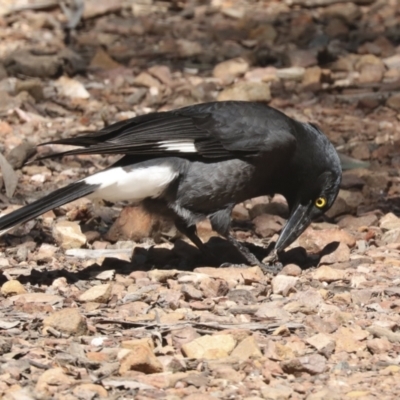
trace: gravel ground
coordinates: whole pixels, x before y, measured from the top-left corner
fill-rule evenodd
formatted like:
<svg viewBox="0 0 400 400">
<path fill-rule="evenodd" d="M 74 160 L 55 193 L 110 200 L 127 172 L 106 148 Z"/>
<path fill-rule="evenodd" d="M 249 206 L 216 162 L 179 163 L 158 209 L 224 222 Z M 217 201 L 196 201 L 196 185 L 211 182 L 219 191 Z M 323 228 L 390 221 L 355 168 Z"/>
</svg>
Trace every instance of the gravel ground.
<svg viewBox="0 0 400 400">
<path fill-rule="evenodd" d="M 0 398 L 7 400 L 53 399 L 61 400 L 114 399 L 210 400 L 215 399 L 397 399 L 400 391 L 400 174 L 400 3 L 396 0 L 301 0 L 273 1 L 261 0 L 167 1 L 87 0 L 81 20 L 65 45 L 68 12 L 63 12 L 56 1 L 0 0 L 0 121 L 1 213 L 6 213 L 51 190 L 109 165 L 116 158 L 96 156 L 74 156 L 23 165 L 36 151 L 33 145 L 52 139 L 76 135 L 124 119 L 156 110 L 166 110 L 199 102 L 229 99 L 263 101 L 300 120 L 318 124 L 342 154 L 360 160 L 346 159 L 341 193 L 324 220 L 317 221 L 285 252 L 282 272 L 276 276 L 264 275 L 258 267 L 218 269 L 205 263 L 197 249 L 178 234 L 170 222 L 145 214 L 139 206 L 122 204 L 95 205 L 84 199 L 63 206 L 17 228 L 0 240 Z M 235 235 L 262 258 L 286 221 L 288 207 L 281 196 L 258 198 L 236 206 L 233 213 Z M 237 255 L 224 239 L 217 237 L 206 222 L 197 227 L 204 242 L 225 261 L 235 261 Z M 67 148 L 63 146 L 38 147 L 37 155 Z"/>
</svg>

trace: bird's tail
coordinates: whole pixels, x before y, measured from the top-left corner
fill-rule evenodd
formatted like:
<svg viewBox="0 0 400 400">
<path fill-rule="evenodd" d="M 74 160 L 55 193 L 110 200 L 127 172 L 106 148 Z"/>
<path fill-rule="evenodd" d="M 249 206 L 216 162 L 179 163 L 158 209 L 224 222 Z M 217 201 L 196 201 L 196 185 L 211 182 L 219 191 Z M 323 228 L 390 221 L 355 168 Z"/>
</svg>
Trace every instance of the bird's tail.
<svg viewBox="0 0 400 400">
<path fill-rule="evenodd" d="M 99 186 L 98 184 L 89 184 L 82 180 L 73 183 L 62 188 L 58 189 L 47 195 L 0 218 L 0 236 L 4 234 L 11 229 L 19 225 L 37 217 L 46 212 L 70 202 L 93 193 Z"/>
</svg>

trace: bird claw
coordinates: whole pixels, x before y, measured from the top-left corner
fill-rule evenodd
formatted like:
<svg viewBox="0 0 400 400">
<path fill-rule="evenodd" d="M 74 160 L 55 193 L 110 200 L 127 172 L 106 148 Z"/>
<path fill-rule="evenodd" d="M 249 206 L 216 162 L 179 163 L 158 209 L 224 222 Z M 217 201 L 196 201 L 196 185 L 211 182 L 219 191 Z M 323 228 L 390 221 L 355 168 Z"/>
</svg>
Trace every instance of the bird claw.
<svg viewBox="0 0 400 400">
<path fill-rule="evenodd" d="M 270 273 L 274 275 L 276 275 L 281 271 L 283 267 L 282 263 L 279 262 L 272 265 L 269 265 L 261 263 L 260 266 L 261 270 L 265 273 L 264 274 Z"/>
</svg>

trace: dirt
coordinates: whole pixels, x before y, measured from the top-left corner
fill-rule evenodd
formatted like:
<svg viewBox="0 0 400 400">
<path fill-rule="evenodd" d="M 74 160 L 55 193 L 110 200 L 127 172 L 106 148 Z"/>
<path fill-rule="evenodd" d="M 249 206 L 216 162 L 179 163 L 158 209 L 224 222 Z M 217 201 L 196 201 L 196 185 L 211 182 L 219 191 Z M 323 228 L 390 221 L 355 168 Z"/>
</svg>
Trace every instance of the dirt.
<svg viewBox="0 0 400 400">
<path fill-rule="evenodd" d="M 5 400 L 32 399 L 216 399 L 396 399 L 400 390 L 400 177 L 398 171 L 400 164 L 400 8 L 397 0 L 331 1 L 327 0 L 248 1 L 119 1 L 87 0 L 80 22 L 79 2 L 65 2 L 73 11 L 64 13 L 55 1 L 0 0 L 0 150 L 3 154 L 0 205 L 3 214 L 50 191 L 111 164 L 116 157 L 73 156 L 26 164 L 38 143 L 101 128 L 107 124 L 153 111 L 161 111 L 201 102 L 228 99 L 263 101 L 296 119 L 317 123 L 340 151 L 346 169 L 338 199 L 325 218 L 316 222 L 284 252 L 282 272 L 278 276 L 266 275 L 258 268 L 217 268 L 201 258 L 200 252 L 168 223 L 147 215 L 138 207 L 124 208 L 127 204 L 95 204 L 83 199 L 56 209 L 0 238 L 0 397 Z M 234 207 L 234 234 L 262 260 L 287 218 L 287 206 L 282 196 L 256 198 Z M 238 254 L 204 222 L 198 228 L 202 240 L 226 262 L 236 262 Z M 37 149 L 38 156 L 67 147 L 43 146 Z"/>
</svg>

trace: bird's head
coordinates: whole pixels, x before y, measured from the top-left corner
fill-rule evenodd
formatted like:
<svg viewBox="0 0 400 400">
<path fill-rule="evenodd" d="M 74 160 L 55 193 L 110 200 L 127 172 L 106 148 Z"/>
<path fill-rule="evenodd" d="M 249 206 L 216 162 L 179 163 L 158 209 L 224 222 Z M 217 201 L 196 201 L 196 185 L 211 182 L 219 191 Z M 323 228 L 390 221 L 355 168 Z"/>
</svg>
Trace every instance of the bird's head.
<svg viewBox="0 0 400 400">
<path fill-rule="evenodd" d="M 331 207 L 335 200 L 339 191 L 342 173 L 340 160 L 334 147 L 327 138 L 316 126 L 309 124 L 301 124 L 305 129 L 302 133 L 301 141 L 298 138 L 298 144 L 293 164 L 293 174 L 290 186 L 288 184 L 285 195 L 289 203 L 290 216 L 279 237 L 275 245 L 275 250 L 279 252 L 288 246 L 299 237 L 304 230 L 309 226 L 312 221 L 322 215 Z"/>
</svg>

